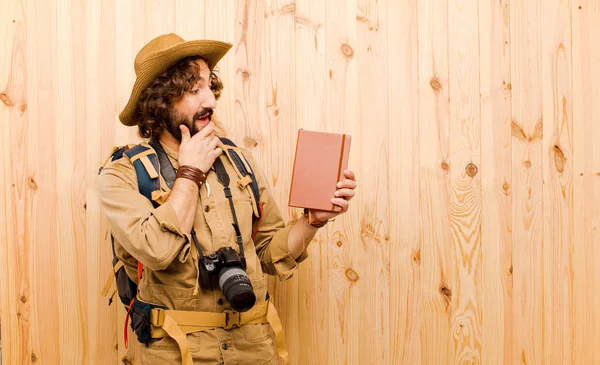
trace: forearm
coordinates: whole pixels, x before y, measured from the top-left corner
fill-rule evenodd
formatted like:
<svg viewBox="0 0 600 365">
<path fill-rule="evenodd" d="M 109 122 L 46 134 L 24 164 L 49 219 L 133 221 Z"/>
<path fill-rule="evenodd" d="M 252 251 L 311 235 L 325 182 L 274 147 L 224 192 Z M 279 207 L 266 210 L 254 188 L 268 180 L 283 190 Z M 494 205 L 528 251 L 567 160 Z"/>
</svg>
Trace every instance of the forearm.
<svg viewBox="0 0 600 365">
<path fill-rule="evenodd" d="M 198 199 L 198 186 L 192 180 L 179 178 L 176 179 L 170 194 L 167 200 L 172 206 L 177 216 L 182 232 L 188 234 L 190 233 L 193 227 L 194 220 Z"/>
<path fill-rule="evenodd" d="M 311 225 L 304 218 L 300 218 L 291 228 L 288 237 L 288 245 L 289 251 L 293 258 L 296 259 L 302 254 L 317 232 L 318 228 L 316 228 Z"/>
</svg>

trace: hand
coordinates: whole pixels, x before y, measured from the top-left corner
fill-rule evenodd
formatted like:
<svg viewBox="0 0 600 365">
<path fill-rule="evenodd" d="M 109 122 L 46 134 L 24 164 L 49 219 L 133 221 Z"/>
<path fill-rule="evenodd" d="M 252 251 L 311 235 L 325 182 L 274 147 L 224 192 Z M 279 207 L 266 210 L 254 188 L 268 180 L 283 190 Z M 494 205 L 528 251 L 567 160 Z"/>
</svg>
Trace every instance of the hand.
<svg viewBox="0 0 600 365">
<path fill-rule="evenodd" d="M 182 135 L 182 140 L 179 149 L 179 160 L 180 166 L 189 165 L 199 168 L 202 172 L 207 173 L 215 161 L 222 153 L 221 148 L 216 148 L 219 139 L 214 134 L 214 124 L 212 121 L 208 124 L 192 137 L 190 137 L 190 130 L 183 124 L 179 125 Z"/>
<path fill-rule="evenodd" d="M 331 199 L 333 204 L 340 208 L 340 211 L 334 212 L 310 209 L 309 212 L 315 220 L 323 222 L 333 218 L 347 211 L 349 207 L 349 202 L 355 195 L 355 189 L 357 185 L 354 173 L 349 170 L 345 170 L 344 173 L 345 178 L 337 184 L 338 189 L 335 193 L 335 197 Z"/>
</svg>

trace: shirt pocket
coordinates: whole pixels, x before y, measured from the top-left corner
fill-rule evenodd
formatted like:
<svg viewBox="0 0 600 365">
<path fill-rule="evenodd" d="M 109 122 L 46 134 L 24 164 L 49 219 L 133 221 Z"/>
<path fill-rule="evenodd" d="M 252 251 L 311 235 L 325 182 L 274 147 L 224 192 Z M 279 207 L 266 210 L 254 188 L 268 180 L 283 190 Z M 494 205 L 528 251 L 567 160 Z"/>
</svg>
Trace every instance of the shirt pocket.
<svg viewBox="0 0 600 365">
<path fill-rule="evenodd" d="M 233 213 L 228 199 L 224 198 L 216 201 L 218 216 L 207 217 L 207 220 L 213 232 L 219 232 L 219 227 L 212 228 L 216 225 L 220 225 L 224 230 L 226 243 L 224 245 L 237 248 L 236 234 L 233 225 L 234 222 Z M 232 198 L 234 203 L 235 215 L 244 245 L 244 249 L 251 243 L 251 239 L 253 224 L 253 212 L 251 198 L 248 196 L 239 195 Z M 215 219 L 221 220 L 219 223 Z"/>
</svg>

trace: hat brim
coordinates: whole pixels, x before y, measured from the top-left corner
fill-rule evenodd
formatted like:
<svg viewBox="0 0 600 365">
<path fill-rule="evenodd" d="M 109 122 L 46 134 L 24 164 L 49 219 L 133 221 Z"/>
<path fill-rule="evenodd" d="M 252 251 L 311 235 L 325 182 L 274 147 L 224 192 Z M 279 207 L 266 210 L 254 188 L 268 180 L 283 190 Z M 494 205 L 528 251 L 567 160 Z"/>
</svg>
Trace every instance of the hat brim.
<svg viewBox="0 0 600 365">
<path fill-rule="evenodd" d="M 218 62 L 231 48 L 232 44 L 225 42 L 210 40 L 195 40 L 180 43 L 160 51 L 156 52 L 147 58 L 140 66 L 129 100 L 119 116 L 120 121 L 127 126 L 132 126 L 137 124 L 133 119 L 133 115 L 135 111 L 138 100 L 141 94 L 158 76 L 182 59 L 191 56 L 199 56 L 203 58 L 212 71 Z"/>
</svg>

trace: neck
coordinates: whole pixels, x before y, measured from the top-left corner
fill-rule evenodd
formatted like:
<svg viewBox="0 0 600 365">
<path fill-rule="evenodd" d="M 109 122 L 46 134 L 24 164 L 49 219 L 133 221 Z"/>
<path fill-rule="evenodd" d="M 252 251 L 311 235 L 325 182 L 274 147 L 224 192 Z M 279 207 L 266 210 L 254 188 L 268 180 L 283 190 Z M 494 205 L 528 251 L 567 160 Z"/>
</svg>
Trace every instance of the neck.
<svg viewBox="0 0 600 365">
<path fill-rule="evenodd" d="M 166 146 L 174 151 L 179 151 L 180 141 L 178 140 L 171 134 L 165 129 L 161 134 L 159 138 L 159 141 Z"/>
</svg>

